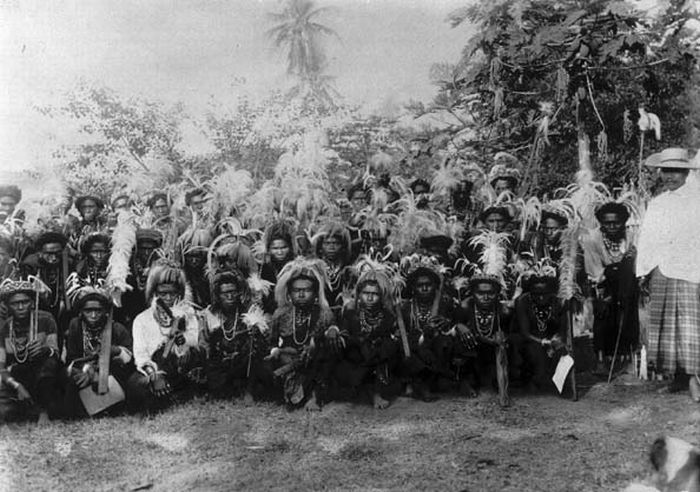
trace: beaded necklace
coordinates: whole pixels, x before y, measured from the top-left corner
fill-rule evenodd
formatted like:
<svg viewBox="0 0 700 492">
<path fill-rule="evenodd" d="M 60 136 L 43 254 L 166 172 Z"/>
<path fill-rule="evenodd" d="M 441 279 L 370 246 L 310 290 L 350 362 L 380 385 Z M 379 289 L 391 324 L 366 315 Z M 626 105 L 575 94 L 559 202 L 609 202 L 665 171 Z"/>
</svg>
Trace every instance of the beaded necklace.
<svg viewBox="0 0 700 492">
<path fill-rule="evenodd" d="M 157 323 L 160 331 L 163 336 L 168 335 L 173 322 L 173 317 L 169 315 L 161 307 L 156 304 L 153 310 L 153 315 L 154 319 Z M 167 328 L 164 332 L 163 328 Z"/>
<path fill-rule="evenodd" d="M 483 337 L 488 337 L 492 335 L 494 326 L 495 316 L 493 311 L 482 311 L 475 307 L 474 311 L 475 317 L 475 325 L 479 334 Z"/>
<path fill-rule="evenodd" d="M 544 308 L 542 308 L 533 305 L 533 311 L 535 315 L 537 329 L 540 334 L 546 332 L 547 328 L 547 322 L 550 320 L 552 312 L 552 306 L 548 306 Z"/>
<path fill-rule="evenodd" d="M 420 326 L 418 327 L 422 332 L 422 327 L 428 322 L 431 316 L 431 305 L 422 305 L 414 301 L 412 305 L 413 313 Z"/>
<path fill-rule="evenodd" d="M 14 327 L 14 319 L 10 319 L 9 330 L 10 338 L 9 343 L 15 357 L 17 363 L 21 364 L 27 361 L 29 355 L 28 351 L 29 343 L 30 342 L 29 337 L 26 337 L 24 342 L 20 343 L 17 338 Z M 29 326 L 32 326 L 33 323 L 34 313 L 31 313 L 30 318 L 30 322 Z"/>
<path fill-rule="evenodd" d="M 237 309 L 234 317 L 233 328 L 226 330 L 226 319 L 224 315 L 220 313 L 219 317 L 222 331 L 224 339 L 229 342 L 233 340 L 237 334 L 236 332 L 238 321 L 238 311 Z"/>
<path fill-rule="evenodd" d="M 613 240 L 609 239 L 605 236 L 603 236 L 603 242 L 605 247 L 610 254 L 611 258 L 616 262 L 620 260 L 624 254 L 621 250 L 623 239 L 617 240 Z"/>
<path fill-rule="evenodd" d="M 340 284 L 341 276 L 340 278 L 341 265 L 329 261 L 325 261 L 326 265 L 326 271 L 330 286 L 332 291 L 336 291 Z"/>
<path fill-rule="evenodd" d="M 365 334 L 370 333 L 380 325 L 383 320 L 383 311 L 379 310 L 377 314 L 373 315 L 369 314 L 366 309 L 360 309 L 359 314 L 359 320 L 360 324 L 361 332 Z"/>
<path fill-rule="evenodd" d="M 39 271 L 39 277 L 46 282 L 49 287 L 51 291 L 52 295 L 52 299 L 50 303 L 50 308 L 55 308 L 58 304 L 60 300 L 60 290 L 61 286 L 60 277 L 60 272 L 56 269 L 41 268 Z M 54 275 L 50 275 L 53 271 Z"/>
<path fill-rule="evenodd" d="M 83 323 L 82 325 L 83 341 L 83 355 L 86 356 L 93 355 L 99 352 L 101 347 L 101 329 L 92 330 Z"/>
<path fill-rule="evenodd" d="M 297 317 L 297 312 L 296 307 L 292 307 L 293 313 L 293 340 L 296 345 L 305 345 L 309 337 L 310 332 L 311 310 L 307 313 L 301 312 L 299 313 L 299 317 Z M 304 328 L 304 337 L 302 341 L 297 340 L 297 328 Z"/>
</svg>

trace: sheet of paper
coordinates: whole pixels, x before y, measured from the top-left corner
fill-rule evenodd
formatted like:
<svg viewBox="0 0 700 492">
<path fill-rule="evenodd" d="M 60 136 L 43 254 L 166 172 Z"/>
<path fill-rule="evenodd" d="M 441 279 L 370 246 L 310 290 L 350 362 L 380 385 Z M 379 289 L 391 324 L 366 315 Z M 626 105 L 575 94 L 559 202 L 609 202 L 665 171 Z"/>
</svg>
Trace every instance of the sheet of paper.
<svg viewBox="0 0 700 492">
<path fill-rule="evenodd" d="M 558 363 L 552 380 L 560 393 L 563 391 L 563 387 L 567 376 L 574 364 L 574 359 L 568 354 L 561 357 L 560 358 Z"/>
</svg>

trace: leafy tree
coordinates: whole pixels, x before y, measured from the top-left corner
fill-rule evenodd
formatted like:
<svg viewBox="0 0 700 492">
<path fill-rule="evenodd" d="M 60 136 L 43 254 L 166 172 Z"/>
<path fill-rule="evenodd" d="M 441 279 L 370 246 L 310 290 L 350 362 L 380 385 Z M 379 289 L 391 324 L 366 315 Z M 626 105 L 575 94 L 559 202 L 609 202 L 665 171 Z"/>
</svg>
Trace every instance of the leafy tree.
<svg viewBox="0 0 700 492">
<path fill-rule="evenodd" d="M 428 111 L 443 111 L 458 117 L 462 124 L 443 132 L 460 153 L 471 156 L 486 165 L 496 151 L 508 151 L 518 156 L 525 165 L 526 185 L 533 192 L 544 192 L 569 183 L 578 165 L 577 141 L 590 138 L 597 177 L 613 187 L 637 177 L 641 136 L 637 124 L 639 106 L 658 115 L 664 124 L 660 142 L 647 138 L 644 154 L 667 146 L 687 143 L 693 96 L 689 82 L 697 73 L 697 53 L 684 26 L 694 15 L 684 1 L 672 0 L 663 14 L 651 20 L 625 2 L 605 0 L 496 0 L 491 2 L 479 2 L 452 12 L 448 20 L 453 27 L 468 21 L 476 28 L 456 64 L 436 64 L 431 74 L 440 89 Z"/>
</svg>

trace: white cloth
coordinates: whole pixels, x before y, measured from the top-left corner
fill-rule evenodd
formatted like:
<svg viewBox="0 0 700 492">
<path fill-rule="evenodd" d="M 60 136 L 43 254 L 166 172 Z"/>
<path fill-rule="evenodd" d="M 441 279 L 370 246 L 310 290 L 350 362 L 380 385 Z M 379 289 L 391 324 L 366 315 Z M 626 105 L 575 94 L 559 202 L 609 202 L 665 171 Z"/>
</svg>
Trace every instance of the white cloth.
<svg viewBox="0 0 700 492">
<path fill-rule="evenodd" d="M 674 191 L 665 192 L 650 201 L 639 233 L 636 269 L 637 276 L 645 276 L 658 266 L 663 276 L 695 283 L 700 283 L 700 180 L 695 172 L 691 171 L 684 185 Z"/>
<path fill-rule="evenodd" d="M 132 330 L 133 338 L 133 353 L 136 366 L 139 369 L 150 366 L 157 370 L 157 365 L 153 362 L 151 358 L 154 352 L 163 344 L 167 341 L 168 337 L 169 329 L 161 328 L 154 317 L 153 307 L 149 307 L 134 319 Z M 192 309 L 192 313 L 188 313 L 185 317 L 186 321 L 186 330 L 184 334 L 186 343 L 183 347 L 197 347 L 198 341 L 199 324 Z"/>
</svg>

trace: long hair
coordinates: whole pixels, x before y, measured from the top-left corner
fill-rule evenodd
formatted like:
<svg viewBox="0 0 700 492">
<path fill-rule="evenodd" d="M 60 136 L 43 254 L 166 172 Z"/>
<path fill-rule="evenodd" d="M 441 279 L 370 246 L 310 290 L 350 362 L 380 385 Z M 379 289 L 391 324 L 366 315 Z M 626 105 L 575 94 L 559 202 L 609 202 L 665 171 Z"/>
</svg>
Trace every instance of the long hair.
<svg viewBox="0 0 700 492">
<path fill-rule="evenodd" d="M 351 237 L 348 229 L 343 223 L 335 221 L 330 221 L 323 226 L 316 235 L 314 235 L 311 241 L 317 257 L 321 257 L 323 241 L 327 238 L 332 237 L 338 238 L 340 240 L 342 248 L 341 257 L 345 264 L 348 264 L 351 256 Z"/>
<path fill-rule="evenodd" d="M 300 279 L 306 279 L 313 282 L 317 290 L 317 295 L 318 303 L 322 309 L 329 309 L 329 305 L 325 293 L 325 289 L 328 283 L 323 262 L 318 259 L 307 259 L 299 257 L 294 260 L 286 264 L 279 273 L 277 284 L 275 288 L 275 300 L 280 307 L 289 305 L 291 301 L 289 297 L 289 288 L 294 281 Z"/>
<path fill-rule="evenodd" d="M 240 294 L 240 302 L 241 312 L 247 310 L 251 297 L 251 292 L 247 280 L 242 276 L 240 272 L 234 271 L 226 271 L 215 275 L 212 281 L 212 295 L 211 304 L 213 312 L 218 312 L 221 308 L 219 300 L 219 291 L 222 285 L 227 284 L 234 284 Z"/>
<path fill-rule="evenodd" d="M 187 283 L 184 271 L 170 262 L 155 263 L 150 269 L 146 284 L 145 294 L 147 302 L 151 302 L 155 293 L 157 286 L 163 284 L 174 284 L 178 289 L 179 295 L 184 299 Z"/>
</svg>

